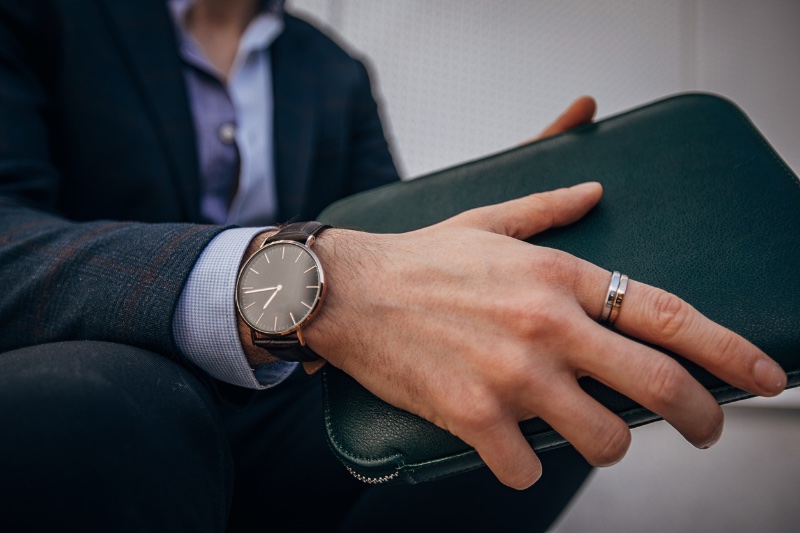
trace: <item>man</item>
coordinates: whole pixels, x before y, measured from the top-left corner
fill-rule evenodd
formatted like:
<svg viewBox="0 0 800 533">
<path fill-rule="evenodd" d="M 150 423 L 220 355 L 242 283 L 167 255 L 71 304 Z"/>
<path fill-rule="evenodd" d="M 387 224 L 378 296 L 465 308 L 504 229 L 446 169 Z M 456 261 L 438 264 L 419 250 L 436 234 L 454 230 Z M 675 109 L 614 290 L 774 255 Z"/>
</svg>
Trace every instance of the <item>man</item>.
<svg viewBox="0 0 800 533">
<path fill-rule="evenodd" d="M 363 68 L 302 23 L 288 17 L 277 31 L 269 6 L 250 1 L 201 1 L 191 5 L 103 0 L 51 1 L 35 3 L 5 1 L 0 6 L 1 163 L 0 270 L 9 283 L 0 302 L 4 420 L 19 431 L 4 443 L 4 479 L 14 480 L 15 490 L 7 492 L 19 519 L 83 529 L 222 529 L 232 492 L 234 525 L 298 524 L 314 526 L 281 506 L 284 501 L 326 509 L 317 523 L 360 520 L 338 504 L 359 496 L 333 473 L 317 476 L 304 466 L 310 399 L 291 363 L 273 357 L 285 348 L 257 346 L 252 325 L 232 307 L 238 266 L 276 231 L 261 227 L 232 230 L 222 225 L 234 211 L 247 226 L 296 217 L 305 221 L 334 199 L 396 178 Z M 335 229 L 324 229 L 313 246 L 326 275 L 328 293 L 316 317 L 301 328 L 306 347 L 343 369 L 385 400 L 426 417 L 472 444 L 501 482 L 522 490 L 542 475 L 540 463 L 517 429 L 517 421 L 539 415 L 559 430 L 592 465 L 614 464 L 625 452 L 630 436 L 624 423 L 580 392 L 575 377 L 592 374 L 665 417 L 695 445 L 708 446 L 720 436 L 722 414 L 712 397 L 667 357 L 597 326 L 609 273 L 567 255 L 524 245 L 515 239 L 578 219 L 598 201 L 602 190 L 594 183 L 469 212 L 417 233 L 382 236 Z M 632 281 L 617 323 L 619 330 L 686 355 L 731 383 L 760 395 L 778 394 L 786 378 L 764 354 L 739 337 L 716 326 L 671 295 Z M 269 181 L 269 166 L 249 144 L 247 125 L 275 124 L 274 184 L 252 179 L 251 170 L 261 164 Z M 221 422 L 209 390 L 228 402 L 237 397 L 218 383 L 223 380 L 235 385 L 269 389 L 241 414 L 226 412 Z M 258 104 L 249 115 L 248 75 L 267 88 L 266 72 L 274 74 L 274 119 Z M 216 128 L 217 140 L 235 145 L 236 151 L 203 145 L 210 114 L 226 114 L 225 88 L 238 120 Z M 257 464 L 269 461 L 274 473 L 286 461 L 285 483 L 263 483 Z M 238 184 L 219 178 L 216 165 L 237 167 Z M 308 464 L 330 468 L 314 445 L 308 445 Z M 55 512 L 30 514 L 30 505 L 42 500 Z M 587 470 L 568 480 L 553 469 L 573 492 Z M 281 287 L 263 289 L 265 310 Z M 270 201 L 278 200 L 260 212 L 247 200 Z M 467 502 L 461 517 L 469 521 L 473 510 Z M 272 455 L 295 447 L 297 456 Z M 304 351 L 293 344 L 286 359 Z M 249 512 L 236 508 L 249 497 Z M 478 344 L 470 334 L 485 331 Z M 597 358 L 597 345 L 609 348 Z"/>
</svg>

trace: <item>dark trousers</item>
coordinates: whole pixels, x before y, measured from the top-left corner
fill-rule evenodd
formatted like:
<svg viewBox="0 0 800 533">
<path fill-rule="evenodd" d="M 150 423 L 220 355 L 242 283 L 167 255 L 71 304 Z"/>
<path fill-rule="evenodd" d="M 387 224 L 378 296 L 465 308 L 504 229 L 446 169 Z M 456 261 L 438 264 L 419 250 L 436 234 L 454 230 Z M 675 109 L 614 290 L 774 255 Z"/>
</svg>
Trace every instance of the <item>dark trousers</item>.
<svg viewBox="0 0 800 533">
<path fill-rule="evenodd" d="M 353 479 L 332 455 L 325 444 L 319 381 L 298 371 L 282 385 L 256 394 L 245 408 L 219 403 L 202 380 L 179 364 L 145 350 L 101 342 L 69 342 L 26 348 L 0 355 L 0 531 L 160 531 L 233 531 L 405 531 L 437 529 L 448 531 L 542 531 L 552 523 L 587 476 L 591 468 L 569 447 L 543 454 L 544 477 L 528 491 L 516 491 L 500 485 L 487 469 L 421 485 L 370 486 Z"/>
</svg>

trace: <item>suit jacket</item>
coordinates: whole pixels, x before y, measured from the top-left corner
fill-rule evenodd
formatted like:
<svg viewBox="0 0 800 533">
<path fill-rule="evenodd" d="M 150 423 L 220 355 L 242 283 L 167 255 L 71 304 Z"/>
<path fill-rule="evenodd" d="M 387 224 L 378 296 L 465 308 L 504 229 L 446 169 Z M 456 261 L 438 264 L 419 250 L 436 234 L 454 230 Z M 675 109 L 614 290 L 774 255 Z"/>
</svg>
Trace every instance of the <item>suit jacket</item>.
<svg viewBox="0 0 800 533">
<path fill-rule="evenodd" d="M 139 346 L 162 353 L 177 354 L 171 334 L 172 313 L 189 272 L 207 243 L 224 227 L 200 225 L 200 191 L 195 134 L 173 28 L 164 0 L 0 0 L 0 280 L 0 351 L 46 342 L 75 339 L 107 340 Z M 364 66 L 307 23 L 286 15 L 284 31 L 271 47 L 275 106 L 276 179 L 281 219 L 312 219 L 326 204 L 347 195 L 398 179 L 383 132 Z"/>
</svg>

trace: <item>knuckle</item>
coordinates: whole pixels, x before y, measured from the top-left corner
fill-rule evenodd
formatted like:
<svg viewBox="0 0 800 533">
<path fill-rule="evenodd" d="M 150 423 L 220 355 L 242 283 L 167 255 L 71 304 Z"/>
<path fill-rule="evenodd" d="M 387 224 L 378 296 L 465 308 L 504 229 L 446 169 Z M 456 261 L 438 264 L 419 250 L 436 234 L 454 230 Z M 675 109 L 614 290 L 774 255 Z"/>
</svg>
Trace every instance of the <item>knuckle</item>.
<svg viewBox="0 0 800 533">
<path fill-rule="evenodd" d="M 521 301 L 510 309 L 509 316 L 510 322 L 519 336 L 525 339 L 537 339 L 547 336 L 559 335 L 564 327 L 564 322 L 561 318 L 558 305 L 554 305 L 546 299 L 540 298 L 533 301 Z"/>
<path fill-rule="evenodd" d="M 502 347 L 502 356 L 498 357 L 492 358 L 491 362 L 492 368 L 492 375 L 490 379 L 496 390 L 503 391 L 513 391 L 521 389 L 525 387 L 527 380 L 526 369 L 529 364 L 530 356 L 530 352 L 528 348 L 514 343 L 508 343 Z"/>
<path fill-rule="evenodd" d="M 653 315 L 652 325 L 654 323 L 655 333 L 659 338 L 667 341 L 673 338 L 683 329 L 688 325 L 691 315 L 691 307 L 685 302 L 679 298 L 665 291 L 657 290 L 654 296 L 653 303 L 651 307 Z"/>
<path fill-rule="evenodd" d="M 494 229 L 494 218 L 486 207 L 479 207 L 457 215 L 450 220 L 464 223 L 469 226 L 490 230 Z"/>
<path fill-rule="evenodd" d="M 495 205 L 488 205 L 474 208 L 463 212 L 446 219 L 438 224 L 448 226 L 465 227 L 487 231 L 495 233 L 501 233 L 505 227 L 504 216 L 498 216 L 497 210 L 500 204 Z"/>
<path fill-rule="evenodd" d="M 537 214 L 540 218 L 541 222 L 544 227 L 552 227 L 555 223 L 557 206 L 555 201 L 559 198 L 551 191 L 543 194 L 535 196 L 531 199 L 534 200 L 534 208 Z"/>
<path fill-rule="evenodd" d="M 724 367 L 730 364 L 738 362 L 745 365 L 750 362 L 749 358 L 741 357 L 737 357 L 743 352 L 742 339 L 735 334 L 726 330 L 720 335 L 713 339 L 713 347 L 709 352 L 709 364 L 715 366 Z"/>
<path fill-rule="evenodd" d="M 457 402 L 456 411 L 453 417 L 454 421 L 454 433 L 458 436 L 463 437 L 469 435 L 477 435 L 482 434 L 488 431 L 498 423 L 499 413 L 497 409 L 487 401 L 485 395 L 480 395 L 476 399 L 473 394 L 473 398 L 463 399 Z M 479 397 L 483 396 L 483 400 Z"/>
<path fill-rule="evenodd" d="M 653 370 L 648 383 L 649 392 L 656 404 L 661 406 L 668 407 L 676 405 L 684 397 L 687 385 L 686 382 L 686 375 L 680 366 L 674 361 L 665 356 L 658 362 Z"/>
<path fill-rule="evenodd" d="M 579 269 L 579 263 L 574 256 L 562 251 L 557 251 L 553 254 L 552 265 L 553 271 L 557 274 L 560 281 L 565 282 L 569 282 L 570 287 L 578 277 Z"/>
<path fill-rule="evenodd" d="M 579 265 L 575 257 L 565 252 L 553 249 L 545 248 L 541 248 L 537 256 L 537 260 L 531 263 L 531 265 L 534 271 L 530 273 L 537 277 L 558 282 L 560 285 L 566 283 L 571 284 L 577 278 Z"/>
<path fill-rule="evenodd" d="M 596 445 L 595 450 L 587 460 L 594 466 L 610 466 L 620 461 L 626 454 L 631 442 L 631 436 L 630 431 L 626 425 L 620 419 L 619 422 L 605 426 L 595 440 Z"/>
</svg>

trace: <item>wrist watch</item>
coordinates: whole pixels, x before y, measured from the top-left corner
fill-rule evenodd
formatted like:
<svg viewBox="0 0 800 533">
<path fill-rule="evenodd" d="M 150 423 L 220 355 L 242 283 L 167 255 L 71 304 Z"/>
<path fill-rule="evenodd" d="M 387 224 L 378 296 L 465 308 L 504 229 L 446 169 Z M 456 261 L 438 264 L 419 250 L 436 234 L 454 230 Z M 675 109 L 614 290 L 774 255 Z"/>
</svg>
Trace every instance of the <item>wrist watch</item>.
<svg viewBox="0 0 800 533">
<path fill-rule="evenodd" d="M 251 329 L 253 343 L 279 359 L 295 362 L 310 362 L 320 360 L 319 356 L 306 346 L 302 334 L 302 329 L 314 316 L 321 306 L 325 293 L 324 273 L 318 258 L 310 249 L 319 233 L 330 226 L 317 222 L 301 222 L 287 225 L 275 234 L 267 238 L 261 248 L 247 259 L 240 272 L 236 286 L 236 306 L 242 318 Z"/>
</svg>

